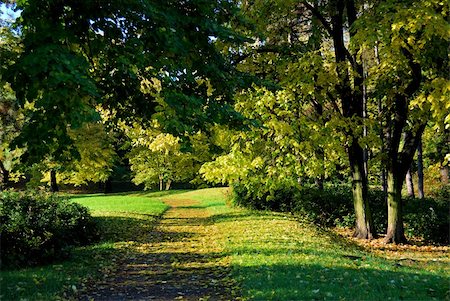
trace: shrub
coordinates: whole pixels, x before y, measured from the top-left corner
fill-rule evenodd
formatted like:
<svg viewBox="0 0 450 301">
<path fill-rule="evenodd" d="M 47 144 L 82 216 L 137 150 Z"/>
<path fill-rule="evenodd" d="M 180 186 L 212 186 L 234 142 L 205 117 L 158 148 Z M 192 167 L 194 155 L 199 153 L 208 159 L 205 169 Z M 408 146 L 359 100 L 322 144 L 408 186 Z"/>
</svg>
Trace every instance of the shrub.
<svg viewBox="0 0 450 301">
<path fill-rule="evenodd" d="M 20 266 L 44 263 L 67 254 L 69 247 L 86 244 L 98 238 L 98 233 L 96 225 L 87 208 L 52 194 L 25 192 L 20 193 L 12 192 L 2 192 L 0 196 L 0 222 L 1 258 L 3 266 Z"/>
<path fill-rule="evenodd" d="M 422 237 L 425 241 L 449 244 L 449 200 L 440 200 L 428 198 L 424 199 L 410 198 L 406 198 L 404 204 L 404 213 L 405 231 L 410 236 Z"/>
<path fill-rule="evenodd" d="M 282 184 L 272 187 L 254 181 L 246 184 L 240 183 L 235 183 L 233 186 L 231 198 L 233 204 L 255 210 L 263 210 L 282 211 L 286 212 L 291 210 L 295 203 L 298 189 L 287 184 L 282 185 Z"/>
<path fill-rule="evenodd" d="M 233 187 L 232 199 L 234 204 L 253 209 L 291 212 L 299 215 L 321 226 L 333 227 L 335 226 L 352 227 L 355 222 L 351 187 L 343 185 L 331 186 L 320 190 L 315 187 L 281 186 L 270 189 L 262 186 L 247 184 L 236 183 Z M 445 196 L 448 191 L 444 191 L 440 199 L 423 199 L 405 198 L 404 203 L 404 218 L 406 234 L 410 236 L 420 237 L 426 241 L 449 244 L 449 203 Z M 387 228 L 387 206 L 383 191 L 377 190 L 370 190 L 368 194 L 369 202 L 372 213 L 374 224 L 378 233 L 385 233 Z"/>
</svg>

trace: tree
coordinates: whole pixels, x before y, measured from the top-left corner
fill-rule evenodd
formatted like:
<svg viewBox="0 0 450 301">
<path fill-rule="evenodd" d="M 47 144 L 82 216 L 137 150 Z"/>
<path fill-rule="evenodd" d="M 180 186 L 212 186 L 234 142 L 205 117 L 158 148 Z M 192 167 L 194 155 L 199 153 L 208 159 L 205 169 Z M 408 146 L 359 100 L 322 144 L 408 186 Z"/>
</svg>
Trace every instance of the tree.
<svg viewBox="0 0 450 301">
<path fill-rule="evenodd" d="M 66 165 L 59 174 L 60 182 L 78 186 L 89 183 L 105 183 L 112 172 L 116 158 L 116 153 L 113 146 L 114 142 L 114 135 L 110 132 L 106 131 L 103 123 L 87 123 L 78 129 L 69 131 L 69 135 L 73 139 L 76 149 L 80 155 L 79 159 Z"/>
<path fill-rule="evenodd" d="M 31 102 L 34 106 L 15 144 L 28 147 L 26 159 L 29 163 L 38 162 L 50 154 L 59 162 L 61 154 L 77 152 L 69 133 L 69 129 L 79 128 L 83 122 L 94 120 L 98 117 L 94 108 L 99 105 L 114 112 L 117 119 L 132 120 L 137 116 L 148 123 L 155 111 L 166 130 L 181 134 L 194 132 L 209 122 L 224 122 L 234 118 L 228 104 L 235 89 L 244 83 L 229 61 L 215 46 L 218 42 L 237 44 L 245 40 L 230 29 L 230 22 L 238 21 L 235 5 L 230 1 L 171 1 L 167 2 L 144 0 L 102 2 L 86 0 L 80 1 L 24 0 L 16 1 L 18 9 L 23 10 L 17 22 L 23 38 L 24 50 L 17 61 L 8 70 L 7 74 L 21 106 Z M 160 81 L 162 98 L 158 100 L 150 93 L 144 92 L 146 83 Z M 208 89 L 207 81 L 212 88 Z"/>
<path fill-rule="evenodd" d="M 192 180 L 199 167 L 194 164 L 194 159 L 192 154 L 188 152 L 182 152 L 181 147 L 180 139 L 170 134 L 163 133 L 155 128 L 145 129 L 137 124 L 133 126 L 125 129 L 132 142 L 132 148 L 128 156 L 132 171 L 134 175 L 133 180 L 134 184 L 144 184 L 146 189 L 152 188 L 155 184 L 159 184 L 159 190 L 169 190 L 173 182 L 178 182 Z"/>
<path fill-rule="evenodd" d="M 338 165 L 346 165 L 342 160 L 345 151 L 340 142 L 344 137 L 334 130 L 333 122 L 329 122 L 323 125 L 320 119 L 316 120 L 310 111 L 302 112 L 310 106 L 308 101 L 303 102 L 290 90 L 269 91 L 265 88 L 254 88 L 242 94 L 237 97 L 236 110 L 251 121 L 247 130 L 238 131 L 229 129 L 223 135 L 227 137 L 228 145 L 224 147 L 228 151 L 223 155 L 216 157 L 214 161 L 204 164 L 200 171 L 208 181 L 230 185 L 238 183 L 247 187 L 249 192 L 255 197 L 259 197 L 268 192 L 271 193 L 281 188 L 294 187 L 298 185 L 298 179 L 302 177 L 309 177 L 313 179 L 322 174 L 330 178 L 335 173 Z M 315 151 L 320 147 L 321 153 Z"/>
<path fill-rule="evenodd" d="M 388 196 L 388 228 L 385 242 L 401 243 L 406 241 L 403 225 L 401 192 L 405 176 L 412 162 L 423 132 L 429 119 L 435 120 L 443 128 L 447 127 L 450 120 L 448 112 L 448 81 L 446 77 L 448 65 L 447 43 L 448 43 L 447 25 L 448 12 L 440 1 L 408 1 L 406 6 L 394 1 L 377 3 L 357 21 L 358 35 L 355 39 L 356 44 L 367 51 L 377 46 L 381 63 L 373 67 L 369 72 L 369 77 L 375 84 L 373 95 L 375 99 L 381 99 L 384 104 L 383 117 L 386 156 L 383 161 L 387 170 Z M 372 24 L 377 24 L 377 30 L 372 29 Z M 420 12 L 421 18 L 416 18 Z"/>
<path fill-rule="evenodd" d="M 333 72 L 337 80 L 331 90 L 320 86 L 322 83 L 315 82 L 311 86 L 321 91 L 325 91 L 325 98 L 313 89 L 309 100 L 317 115 L 321 115 L 325 104 L 330 105 L 336 115 L 341 115 L 341 122 L 335 124 L 346 137 L 345 143 L 350 167 L 356 222 L 354 236 L 361 238 L 373 238 L 376 234 L 373 225 L 367 197 L 368 184 L 364 166 L 365 162 L 363 143 L 364 98 L 363 91 L 364 76 L 361 62 L 357 60 L 357 47 L 351 52 L 345 39 L 348 34 L 352 40 L 356 33 L 356 29 L 353 25 L 357 19 L 358 12 L 355 1 L 349 0 L 339 0 L 335 1 L 323 1 L 312 3 L 305 1 L 276 1 L 257 3 L 244 2 L 251 14 L 255 14 L 261 20 L 271 22 L 265 24 L 269 30 L 265 32 L 267 39 L 261 41 L 255 48 L 254 53 L 270 53 L 269 65 L 273 57 L 281 62 L 281 58 L 288 57 L 293 61 L 306 52 L 317 51 L 322 45 L 333 52 Z M 279 64 L 281 70 L 286 70 L 286 64 Z M 300 79 L 297 86 L 301 86 L 304 82 Z M 265 71 L 273 67 L 262 67 Z M 322 60 L 329 65 L 330 61 Z M 321 152 L 319 147 L 318 154 Z M 318 98 L 313 96 L 322 96 Z"/>
<path fill-rule="evenodd" d="M 6 82 L 3 75 L 8 67 L 16 61 L 18 56 L 21 51 L 21 42 L 20 38 L 13 28 L 10 20 L 6 20 L 0 19 L 0 179 L 0 188 L 7 187 L 10 181 L 10 176 L 14 166 L 18 165 L 19 158 L 23 150 L 16 149 L 10 146 L 12 141 L 19 133 L 23 119 L 23 115 L 17 106 L 14 91 L 12 91 L 10 84 Z"/>
</svg>

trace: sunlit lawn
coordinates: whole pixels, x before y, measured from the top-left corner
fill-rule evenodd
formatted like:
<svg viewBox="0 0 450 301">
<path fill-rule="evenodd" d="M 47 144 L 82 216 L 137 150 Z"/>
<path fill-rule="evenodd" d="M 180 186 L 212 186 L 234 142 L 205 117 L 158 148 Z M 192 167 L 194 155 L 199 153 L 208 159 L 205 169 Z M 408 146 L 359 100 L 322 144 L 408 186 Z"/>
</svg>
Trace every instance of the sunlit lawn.
<svg viewBox="0 0 450 301">
<path fill-rule="evenodd" d="M 201 201 L 202 206 L 209 208 L 215 215 L 214 220 L 225 236 L 227 255 L 231 257 L 234 274 L 241 284 L 244 297 L 257 300 L 439 300 L 449 298 L 450 278 L 449 255 L 444 252 L 429 253 L 426 249 L 417 250 L 411 249 L 400 250 L 390 259 L 366 251 L 330 231 L 322 230 L 312 225 L 299 223 L 298 218 L 283 214 L 252 212 L 244 210 L 231 210 L 219 201 L 225 190 L 214 189 L 190 192 L 189 197 Z"/>
<path fill-rule="evenodd" d="M 147 232 L 153 227 L 155 220 L 168 208 L 160 199 L 183 199 L 197 200 L 198 204 L 188 206 L 206 208 L 212 215 L 211 219 L 219 230 L 219 236 L 225 250 L 222 255 L 232 264 L 233 276 L 240 284 L 240 292 L 245 299 L 264 300 L 440 300 L 448 298 L 450 267 L 449 255 L 442 251 L 433 253 L 411 248 L 390 253 L 388 258 L 382 253 L 369 252 L 330 231 L 300 221 L 296 216 L 266 212 L 257 212 L 228 207 L 225 202 L 226 187 L 185 192 L 142 193 L 111 195 L 93 195 L 77 196 L 74 200 L 90 208 L 92 213 L 97 219 L 102 230 L 102 241 L 94 246 L 76 249 L 70 259 L 49 266 L 2 272 L 1 300 L 49 300 L 70 297 L 70 292 L 82 289 L 84 282 L 101 277 L 113 266 L 113 260 L 131 245 L 139 242 L 139 235 Z"/>
</svg>

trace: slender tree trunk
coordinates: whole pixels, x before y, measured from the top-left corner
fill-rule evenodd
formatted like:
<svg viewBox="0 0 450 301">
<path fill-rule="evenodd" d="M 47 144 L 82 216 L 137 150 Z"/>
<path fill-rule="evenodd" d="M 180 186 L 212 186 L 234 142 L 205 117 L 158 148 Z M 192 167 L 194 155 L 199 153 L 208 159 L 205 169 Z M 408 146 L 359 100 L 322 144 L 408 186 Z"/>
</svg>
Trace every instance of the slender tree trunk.
<svg viewBox="0 0 450 301">
<path fill-rule="evenodd" d="M 353 118 L 359 118 L 362 122 L 364 113 L 363 88 L 363 79 L 364 77 L 362 65 L 358 63 L 355 56 L 347 57 L 348 50 L 345 45 L 344 36 L 344 8 L 346 8 L 347 21 L 350 26 L 357 20 L 357 14 L 355 4 L 353 0 L 337 0 L 334 4 L 335 10 L 331 18 L 331 33 L 333 41 L 336 63 L 336 71 L 340 79 L 340 81 L 336 88 L 342 103 L 342 112 L 344 117 Z M 374 238 L 376 234 L 372 219 L 367 196 L 367 177 L 365 176 L 364 159 L 364 151 L 358 143 L 358 137 L 352 129 L 346 133 L 351 143 L 347 149 L 350 165 L 352 180 L 352 188 L 356 222 L 354 234 L 355 238 L 370 239 Z M 354 74 L 352 83 L 347 65 L 352 60 L 351 64 Z M 351 31 L 349 36 L 353 36 L 357 32 Z"/>
<path fill-rule="evenodd" d="M 59 188 L 57 184 L 56 173 L 56 171 L 55 170 L 51 170 L 50 173 L 51 186 L 50 188 L 52 192 L 58 192 L 59 190 Z"/>
<path fill-rule="evenodd" d="M 324 170 L 322 170 L 320 174 L 314 180 L 316 186 L 319 190 L 323 190 L 324 186 Z M 316 152 L 318 159 L 321 163 L 322 164 L 324 164 L 325 156 L 323 148 L 320 147 Z"/>
<path fill-rule="evenodd" d="M 159 175 L 159 190 L 162 191 L 163 189 L 163 176 L 161 175 Z"/>
<path fill-rule="evenodd" d="M 442 184 L 447 185 L 449 184 L 449 166 L 447 165 L 443 165 L 445 166 L 441 166 L 440 170 L 441 182 Z"/>
<path fill-rule="evenodd" d="M 418 197 L 419 199 L 423 199 L 425 197 L 424 188 L 424 181 L 423 164 L 423 160 L 422 143 L 422 139 L 420 139 L 417 149 L 418 155 L 417 161 L 418 177 Z"/>
<path fill-rule="evenodd" d="M 409 168 L 407 173 L 406 176 L 406 181 L 408 196 L 413 197 L 415 197 L 414 190 L 413 177 L 411 172 L 411 168 Z"/>
<path fill-rule="evenodd" d="M 385 136 L 383 130 L 384 127 L 383 120 L 381 117 L 383 112 L 383 107 L 382 103 L 381 98 L 378 98 L 377 107 L 378 107 L 379 121 L 380 129 L 379 133 L 381 141 L 381 153 L 385 153 Z M 384 164 L 382 164 L 381 169 L 381 184 L 385 199 L 385 202 L 387 202 L 387 185 L 386 170 Z M 374 51 L 377 64 L 377 66 L 381 64 L 378 51 L 378 43 L 377 41 Z"/>
<path fill-rule="evenodd" d="M 105 183 L 104 188 L 104 192 L 105 194 L 112 193 L 112 182 L 110 178 L 108 178 Z"/>
<path fill-rule="evenodd" d="M 9 171 L 5 168 L 3 163 L 0 159 L 0 169 L 2 177 L 1 180 L 0 186 L 0 190 L 7 188 L 9 185 L 9 179 L 10 175 Z"/>
<path fill-rule="evenodd" d="M 406 243 L 407 241 L 404 233 L 401 192 L 404 176 L 393 168 L 389 168 L 387 176 L 388 190 L 388 227 L 386 236 L 384 240 L 385 243 Z"/>
<path fill-rule="evenodd" d="M 169 178 L 169 180 L 167 180 L 165 189 L 166 191 L 170 190 L 170 187 L 172 182 Z"/>
<path fill-rule="evenodd" d="M 367 196 L 368 191 L 367 180 L 365 176 L 363 154 L 364 150 L 357 143 L 353 143 L 349 148 L 349 158 L 352 177 L 352 189 L 355 213 L 356 221 L 354 233 L 354 237 L 365 239 L 372 239 L 376 237 L 376 232 L 373 223 Z"/>
</svg>

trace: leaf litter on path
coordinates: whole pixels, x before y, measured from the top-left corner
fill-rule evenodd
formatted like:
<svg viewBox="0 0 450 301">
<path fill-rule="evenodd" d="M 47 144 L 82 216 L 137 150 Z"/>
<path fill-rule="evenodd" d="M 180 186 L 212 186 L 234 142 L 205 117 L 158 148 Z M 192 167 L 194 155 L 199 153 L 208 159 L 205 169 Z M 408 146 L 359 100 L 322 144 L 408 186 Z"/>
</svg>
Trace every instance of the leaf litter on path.
<svg viewBox="0 0 450 301">
<path fill-rule="evenodd" d="M 79 299 L 84 300 L 232 300 L 240 299 L 237 294 L 236 285 L 232 279 L 228 260 L 223 254 L 223 249 L 221 245 L 221 234 L 210 220 L 210 215 L 206 209 L 195 207 L 197 201 L 172 199 L 164 202 L 171 207 L 155 222 L 151 231 L 144 221 L 140 233 L 136 233 L 140 242 L 127 246 L 123 256 L 117 259 L 117 266 L 110 274 L 106 275 L 103 281 L 91 284 L 85 291 L 80 293 Z"/>
</svg>

